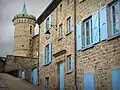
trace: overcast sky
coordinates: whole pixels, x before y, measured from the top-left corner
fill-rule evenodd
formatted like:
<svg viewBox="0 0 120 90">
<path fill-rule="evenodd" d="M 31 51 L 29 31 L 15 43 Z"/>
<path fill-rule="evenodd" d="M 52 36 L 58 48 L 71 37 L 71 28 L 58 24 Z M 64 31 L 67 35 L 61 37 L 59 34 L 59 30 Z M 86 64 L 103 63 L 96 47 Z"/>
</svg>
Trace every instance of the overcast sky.
<svg viewBox="0 0 120 90">
<path fill-rule="evenodd" d="M 0 56 L 12 55 L 13 50 L 14 38 L 13 39 L 14 35 L 14 26 L 12 22 L 13 17 L 17 14 L 20 13 L 24 4 L 24 2 L 25 2 L 28 13 L 29 13 L 37 17 L 38 19 L 38 17 L 45 9 L 52 0 L 0 0 Z M 38 27 L 37 25 L 36 31 L 37 33 Z"/>
</svg>

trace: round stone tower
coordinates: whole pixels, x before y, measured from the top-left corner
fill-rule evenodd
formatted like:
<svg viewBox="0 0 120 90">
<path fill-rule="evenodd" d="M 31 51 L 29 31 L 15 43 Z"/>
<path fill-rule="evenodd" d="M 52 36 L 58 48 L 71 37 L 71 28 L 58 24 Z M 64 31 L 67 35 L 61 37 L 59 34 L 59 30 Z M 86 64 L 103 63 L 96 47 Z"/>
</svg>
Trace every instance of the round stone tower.
<svg viewBox="0 0 120 90">
<path fill-rule="evenodd" d="M 36 23 L 36 19 L 33 15 L 29 15 L 27 12 L 25 4 L 24 5 L 20 14 L 17 14 L 16 17 L 15 15 L 13 20 L 14 26 L 14 48 L 13 55 L 18 56 L 32 57 L 32 36 L 33 38 Z"/>
</svg>

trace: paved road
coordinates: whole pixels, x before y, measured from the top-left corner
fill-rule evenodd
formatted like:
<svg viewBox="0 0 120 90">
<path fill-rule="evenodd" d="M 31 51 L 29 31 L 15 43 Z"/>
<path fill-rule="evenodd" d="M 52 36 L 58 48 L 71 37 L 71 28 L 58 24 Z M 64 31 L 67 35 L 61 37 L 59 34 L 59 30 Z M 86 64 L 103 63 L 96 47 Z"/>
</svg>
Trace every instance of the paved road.
<svg viewBox="0 0 120 90">
<path fill-rule="evenodd" d="M 39 88 L 34 86 L 28 82 L 24 81 L 19 78 L 17 78 L 7 74 L 0 73 L 0 90 L 41 90 Z M 2 89 L 2 87 L 3 87 L 3 88 Z"/>
</svg>

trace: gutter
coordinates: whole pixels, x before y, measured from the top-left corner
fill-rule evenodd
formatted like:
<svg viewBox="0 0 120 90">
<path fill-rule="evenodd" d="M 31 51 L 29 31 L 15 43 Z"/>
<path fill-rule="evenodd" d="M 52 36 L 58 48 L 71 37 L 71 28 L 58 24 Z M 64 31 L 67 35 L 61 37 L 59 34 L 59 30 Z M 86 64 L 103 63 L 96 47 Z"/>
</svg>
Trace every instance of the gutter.
<svg viewBox="0 0 120 90">
<path fill-rule="evenodd" d="M 76 59 L 77 54 L 76 41 L 76 0 L 74 0 L 74 90 L 78 90 L 77 79 L 77 57 Z"/>
<path fill-rule="evenodd" d="M 37 36 L 39 36 L 38 49 L 38 87 L 40 83 L 39 81 L 40 73 L 39 75 L 40 67 L 39 62 L 39 58 L 40 54 L 39 56 L 40 52 L 40 45 L 39 47 L 40 43 L 40 24 L 39 27 L 39 35 Z"/>
</svg>

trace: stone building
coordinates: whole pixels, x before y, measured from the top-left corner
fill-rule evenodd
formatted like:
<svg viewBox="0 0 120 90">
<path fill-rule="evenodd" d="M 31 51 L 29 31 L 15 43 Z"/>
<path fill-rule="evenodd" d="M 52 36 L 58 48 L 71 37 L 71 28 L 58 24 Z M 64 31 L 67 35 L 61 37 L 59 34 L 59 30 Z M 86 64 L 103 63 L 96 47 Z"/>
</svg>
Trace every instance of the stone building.
<svg viewBox="0 0 120 90">
<path fill-rule="evenodd" d="M 19 77 L 32 83 L 35 85 L 39 84 L 38 83 L 38 56 L 39 34 L 35 35 L 36 18 L 35 16 L 28 14 L 25 4 L 24 5 L 20 14 L 15 15 L 13 19 L 14 27 L 15 31 L 14 29 L 14 46 L 13 55 L 7 55 L 6 59 L 5 70 L 6 73 L 13 75 L 17 77 Z"/>
<path fill-rule="evenodd" d="M 118 0 L 52 0 L 52 1 L 49 5 L 39 17 L 37 20 L 37 22 L 40 28 L 39 41 L 39 82 L 41 90 L 97 90 L 119 90 L 120 88 L 120 26 L 120 1 Z"/>
<path fill-rule="evenodd" d="M 18 56 L 32 57 L 33 52 L 32 54 L 33 41 L 34 39 L 32 41 L 32 37 L 33 39 L 36 23 L 36 17 L 32 15 L 28 14 L 26 9 L 25 4 L 24 4 L 23 8 L 20 14 L 15 15 L 13 21 L 15 29 L 14 32 L 14 48 L 13 55 Z"/>
</svg>

